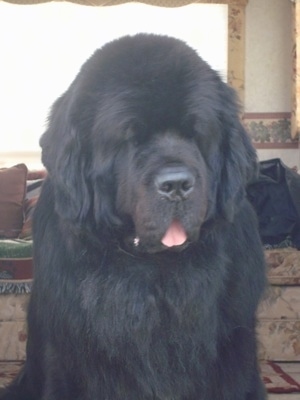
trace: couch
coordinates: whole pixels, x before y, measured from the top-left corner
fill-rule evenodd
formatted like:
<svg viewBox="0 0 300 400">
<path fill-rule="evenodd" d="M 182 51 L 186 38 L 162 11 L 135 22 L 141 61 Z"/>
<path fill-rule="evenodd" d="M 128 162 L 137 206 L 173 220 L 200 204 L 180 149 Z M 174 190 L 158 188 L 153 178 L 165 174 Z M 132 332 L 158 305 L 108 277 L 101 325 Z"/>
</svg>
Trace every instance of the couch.
<svg viewBox="0 0 300 400">
<path fill-rule="evenodd" d="M 28 171 L 25 164 L 19 164 L 9 168 L 0 169 L 0 360 L 16 360 L 23 359 L 25 355 L 26 333 L 26 309 L 31 290 L 33 274 L 32 244 L 32 216 L 46 171 Z"/>
<path fill-rule="evenodd" d="M 0 293 L 11 292 L 19 293 L 23 291 L 30 290 L 30 284 L 26 285 L 25 281 L 32 278 L 33 263 L 32 258 L 32 216 L 46 172 L 44 171 L 28 171 L 24 164 L 19 164 L 10 168 L 6 168 L 0 169 Z"/>
<path fill-rule="evenodd" d="M 294 248 L 279 248 L 277 249 L 265 250 L 265 256 L 267 264 L 269 286 L 266 291 L 264 298 L 260 305 L 258 312 L 258 324 L 259 356 L 261 359 L 287 362 L 294 361 L 300 361 L 300 251 Z"/>
</svg>

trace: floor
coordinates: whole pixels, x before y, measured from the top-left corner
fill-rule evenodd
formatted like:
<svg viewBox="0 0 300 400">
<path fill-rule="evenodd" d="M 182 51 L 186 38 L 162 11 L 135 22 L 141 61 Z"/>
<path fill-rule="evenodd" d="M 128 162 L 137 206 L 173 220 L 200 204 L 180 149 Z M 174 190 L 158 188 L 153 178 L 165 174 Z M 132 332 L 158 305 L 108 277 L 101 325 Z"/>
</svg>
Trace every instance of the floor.
<svg viewBox="0 0 300 400">
<path fill-rule="evenodd" d="M 268 399 L 269 400 L 299 400 L 300 396 L 298 392 L 297 394 L 269 394 Z"/>
<path fill-rule="evenodd" d="M 0 362 L 0 393 L 2 387 L 6 384 L 11 381 L 12 377 L 15 376 L 17 372 L 20 368 L 20 362 Z M 300 363 L 281 363 L 279 364 L 282 369 L 289 374 L 290 377 L 296 382 L 300 384 Z M 268 400 L 300 400 L 300 393 L 282 394 L 268 394 Z"/>
<path fill-rule="evenodd" d="M 281 363 L 279 364 L 282 369 L 289 373 L 289 374 L 293 380 L 300 384 L 300 363 L 296 362 L 297 363 Z M 289 394 L 269 394 L 268 396 L 268 400 L 300 400 L 300 393 L 293 393 Z"/>
</svg>

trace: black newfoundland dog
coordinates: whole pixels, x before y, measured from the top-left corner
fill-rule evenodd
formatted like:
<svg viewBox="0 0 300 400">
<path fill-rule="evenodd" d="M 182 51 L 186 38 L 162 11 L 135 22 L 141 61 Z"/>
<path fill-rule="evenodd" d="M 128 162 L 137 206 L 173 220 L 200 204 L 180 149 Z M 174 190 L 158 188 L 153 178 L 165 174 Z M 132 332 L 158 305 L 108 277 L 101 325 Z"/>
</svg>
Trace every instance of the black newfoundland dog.
<svg viewBox="0 0 300 400">
<path fill-rule="evenodd" d="M 56 101 L 51 112 L 48 129 L 42 138 L 43 161 L 49 172 L 36 210 L 34 227 L 35 259 L 35 281 L 28 313 L 29 332 L 26 363 L 21 373 L 1 397 L 6 400 L 263 400 L 265 396 L 256 358 L 255 312 L 265 284 L 264 261 L 254 213 L 245 196 L 245 186 L 256 170 L 256 154 L 240 122 L 234 93 L 206 63 L 187 45 L 177 39 L 161 36 L 140 34 L 122 38 L 106 45 L 86 62 L 66 93 Z"/>
</svg>

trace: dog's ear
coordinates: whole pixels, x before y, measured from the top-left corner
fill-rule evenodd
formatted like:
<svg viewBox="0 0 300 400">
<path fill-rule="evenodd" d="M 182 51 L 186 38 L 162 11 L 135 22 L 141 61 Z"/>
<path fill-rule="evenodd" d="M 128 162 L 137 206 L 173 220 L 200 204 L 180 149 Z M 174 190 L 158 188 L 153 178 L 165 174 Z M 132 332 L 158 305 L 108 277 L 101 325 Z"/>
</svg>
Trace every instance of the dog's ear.
<svg viewBox="0 0 300 400">
<path fill-rule="evenodd" d="M 84 109 L 80 113 L 81 119 L 78 118 L 72 107 L 69 91 L 55 102 L 52 108 L 49 119 L 48 129 L 41 138 L 40 143 L 42 150 L 42 160 L 48 171 L 55 195 L 55 210 L 65 219 L 72 221 L 72 223 L 82 226 L 99 225 L 103 222 L 103 229 L 106 229 L 113 217 L 110 218 L 113 200 L 110 195 L 106 192 L 107 185 L 105 181 L 110 175 L 107 163 L 102 170 L 97 171 L 97 175 L 93 172 L 92 149 L 90 142 L 93 121 L 91 115 L 84 115 Z M 101 188 L 101 193 L 95 191 L 95 185 Z"/>
<path fill-rule="evenodd" d="M 65 94 L 54 103 L 50 114 L 48 128 L 41 138 L 40 143 L 42 150 L 42 160 L 48 171 L 55 195 L 55 208 L 58 213 L 65 218 L 77 222 L 85 219 L 90 208 L 92 200 L 87 177 L 87 166 L 88 154 L 84 157 L 80 135 L 70 121 L 68 94 Z"/>
<path fill-rule="evenodd" d="M 221 214 L 228 220 L 232 220 L 239 204 L 246 195 L 246 185 L 257 175 L 258 163 L 256 153 L 249 136 L 242 125 L 240 118 L 237 96 L 233 89 L 229 87 L 222 82 L 220 116 L 221 143 L 219 148 L 220 160 L 220 175 L 218 180 L 217 197 L 217 205 Z"/>
</svg>

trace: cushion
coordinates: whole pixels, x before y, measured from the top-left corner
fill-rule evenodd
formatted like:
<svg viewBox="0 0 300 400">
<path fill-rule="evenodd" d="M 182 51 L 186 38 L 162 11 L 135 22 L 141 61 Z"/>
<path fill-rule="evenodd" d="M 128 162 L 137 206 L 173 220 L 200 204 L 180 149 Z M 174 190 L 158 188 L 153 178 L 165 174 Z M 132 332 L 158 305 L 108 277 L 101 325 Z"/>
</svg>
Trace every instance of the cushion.
<svg viewBox="0 0 300 400">
<path fill-rule="evenodd" d="M 21 231 L 23 224 L 23 210 L 26 191 L 27 167 L 23 164 L 19 164 L 9 168 L 0 169 L 0 237 L 9 238 L 16 238 Z"/>
<path fill-rule="evenodd" d="M 8 280 L 11 281 L 10 284 L 17 284 L 16 280 L 27 280 L 33 278 L 33 263 L 32 258 L 21 258 L 15 259 L 0 259 L 0 293 L 3 293 L 2 286 L 8 282 Z"/>
<path fill-rule="evenodd" d="M 21 232 L 18 238 L 25 239 L 32 239 L 32 219 L 35 208 L 41 191 L 42 185 L 44 180 L 42 179 L 31 181 L 28 178 L 27 183 L 27 192 L 26 197 L 24 203 L 24 215 L 25 215 L 23 227 Z M 31 176 L 30 172 L 27 177 Z"/>
<path fill-rule="evenodd" d="M 265 256 L 268 269 L 268 278 L 269 282 L 273 285 L 293 285 L 300 286 L 300 251 L 294 248 L 288 247 L 288 248 L 265 250 Z"/>
<path fill-rule="evenodd" d="M 32 241 L 28 240 L 14 239 L 4 239 L 0 240 L 0 260 L 3 259 L 9 259 L 28 258 L 32 258 Z"/>
<path fill-rule="evenodd" d="M 32 241 L 16 239 L 0 239 L 0 294 L 11 294 L 30 293 L 32 284 L 33 271 L 32 248 Z"/>
<path fill-rule="evenodd" d="M 38 200 L 38 196 L 31 198 L 26 198 L 25 201 L 25 210 L 24 208 L 25 214 L 25 218 L 23 226 L 19 236 L 19 238 L 24 239 L 32 239 L 32 219 L 36 204 Z"/>
</svg>

